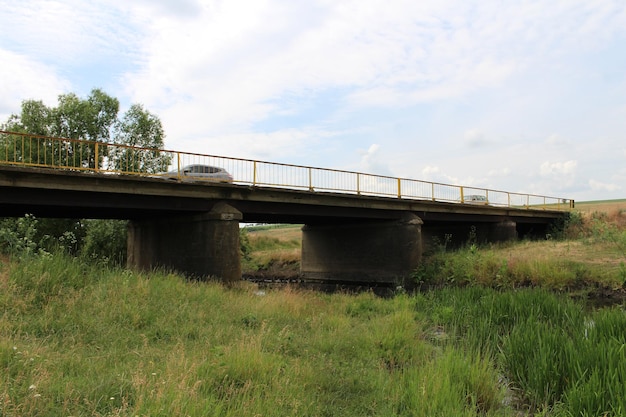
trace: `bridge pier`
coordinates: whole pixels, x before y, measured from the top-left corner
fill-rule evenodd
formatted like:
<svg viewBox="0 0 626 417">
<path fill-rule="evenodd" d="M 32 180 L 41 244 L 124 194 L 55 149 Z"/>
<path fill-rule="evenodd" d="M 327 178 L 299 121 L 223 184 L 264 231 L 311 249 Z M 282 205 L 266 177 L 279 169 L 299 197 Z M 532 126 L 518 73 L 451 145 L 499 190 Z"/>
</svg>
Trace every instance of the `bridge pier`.
<svg viewBox="0 0 626 417">
<path fill-rule="evenodd" d="M 507 220 L 492 224 L 489 233 L 489 237 L 491 242 L 502 242 L 514 240 L 518 238 L 517 228 L 517 224 L 511 220 L 507 219 Z"/>
<path fill-rule="evenodd" d="M 225 203 L 217 203 L 209 213 L 162 218 L 129 221 L 127 245 L 128 252 L 127 263 L 129 267 L 146 270 L 161 267 L 178 271 L 191 278 L 204 279 L 215 277 L 226 283 L 231 283 L 241 279 L 241 271 L 239 233 L 239 222 L 242 218 L 242 213 Z"/>
<path fill-rule="evenodd" d="M 518 239 L 517 223 L 507 218 L 496 222 L 438 222 L 426 223 L 422 228 L 422 234 L 424 241 L 424 249 L 427 253 L 443 249 L 441 248 L 456 249 L 468 244 L 476 243 L 478 244 L 504 242 Z"/>
<path fill-rule="evenodd" d="M 302 248 L 301 271 L 304 278 L 352 282 L 387 283 L 398 285 L 406 285 L 410 283 L 408 278 L 420 263 L 422 255 L 421 220 L 417 215 L 407 214 L 403 220 L 372 221 L 344 224 L 306 224 L 302 230 Z"/>
</svg>

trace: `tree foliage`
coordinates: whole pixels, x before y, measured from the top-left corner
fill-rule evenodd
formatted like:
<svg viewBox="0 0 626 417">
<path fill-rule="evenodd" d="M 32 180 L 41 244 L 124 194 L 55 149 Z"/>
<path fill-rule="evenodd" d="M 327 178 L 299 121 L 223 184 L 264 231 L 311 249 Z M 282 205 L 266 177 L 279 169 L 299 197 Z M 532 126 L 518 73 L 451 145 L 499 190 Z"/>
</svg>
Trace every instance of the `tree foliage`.
<svg viewBox="0 0 626 417">
<path fill-rule="evenodd" d="M 159 118 L 143 108 L 141 104 L 133 104 L 121 119 L 117 121 L 113 127 L 115 142 L 126 145 L 143 148 L 137 149 L 120 147 L 115 149 L 110 156 L 114 161 L 116 170 L 149 173 L 156 173 L 166 171 L 171 159 L 168 155 L 162 153 L 156 150 L 163 148 L 164 131 Z"/>
<path fill-rule="evenodd" d="M 6 160 L 43 164 L 47 161 L 54 161 L 71 166 L 86 167 L 100 167 L 106 156 L 116 169 L 123 171 L 154 173 L 166 170 L 171 159 L 157 150 L 163 148 L 165 135 L 160 119 L 139 104 L 134 104 L 118 119 L 120 105 L 118 99 L 110 96 L 100 89 L 93 89 L 87 98 L 81 98 L 73 93 L 59 95 L 56 107 L 49 107 L 39 100 L 23 100 L 19 114 L 12 114 L 2 126 L 2 130 L 37 135 L 111 143 L 148 148 L 144 150 L 136 150 L 120 147 L 109 153 L 106 147 L 99 147 L 99 155 L 95 155 L 95 146 L 89 145 L 86 150 L 84 145 L 80 148 L 73 142 L 38 145 L 36 153 L 29 150 L 30 142 L 18 147 L 4 146 L 5 152 L 9 150 L 13 154 L 4 156 Z"/>
</svg>

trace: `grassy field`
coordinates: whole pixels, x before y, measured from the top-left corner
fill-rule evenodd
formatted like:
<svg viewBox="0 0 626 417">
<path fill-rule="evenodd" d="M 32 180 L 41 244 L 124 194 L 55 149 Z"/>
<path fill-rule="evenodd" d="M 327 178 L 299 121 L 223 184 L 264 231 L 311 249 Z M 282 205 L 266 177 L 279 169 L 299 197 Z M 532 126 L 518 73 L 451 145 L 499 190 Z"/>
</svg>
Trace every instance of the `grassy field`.
<svg viewBox="0 0 626 417">
<path fill-rule="evenodd" d="M 250 284 L 228 289 L 216 283 L 191 283 L 176 275 L 158 271 L 148 275 L 84 264 L 76 259 L 53 255 L 17 262 L 3 261 L 0 271 L 0 368 L 0 416 L 445 416 L 596 415 L 619 416 L 626 410 L 626 359 L 624 350 L 626 318 L 621 307 L 587 312 L 580 303 L 540 289 L 501 291 L 480 287 L 450 288 L 383 299 L 371 294 L 325 294 L 289 289 L 260 291 Z"/>
<path fill-rule="evenodd" d="M 626 199 L 621 199 L 619 200 L 589 201 L 581 202 L 576 202 L 575 206 L 575 210 L 588 213 L 597 212 L 602 212 L 608 214 L 618 212 L 622 212 L 622 213 L 626 211 Z"/>
<path fill-rule="evenodd" d="M 301 252 L 301 225 L 265 225 L 244 228 L 242 235 L 249 243 L 250 252 L 244 255 L 243 265 L 243 273 L 249 276 L 268 275 L 274 275 L 278 277 L 286 275 L 292 276 L 298 274 L 300 266 Z"/>
<path fill-rule="evenodd" d="M 429 290 L 380 298 L 369 292 L 329 294 L 291 288 L 265 290 L 246 282 L 230 289 L 213 282 L 191 282 L 166 270 L 145 274 L 97 264 L 62 254 L 35 254 L 19 259 L 0 256 L 0 416 L 563 416 L 623 416 L 626 412 L 626 320 L 623 301 L 598 310 L 586 303 L 584 295 L 603 287 L 612 296 L 623 290 L 625 253 L 621 246 L 626 241 L 621 210 L 606 212 L 596 207 L 575 217 L 563 239 L 483 247 L 469 246 L 458 251 L 435 253 L 414 276 Z M 247 231 L 250 267 L 258 268 L 294 267 L 294 248 L 299 248 L 299 226 Z"/>
</svg>

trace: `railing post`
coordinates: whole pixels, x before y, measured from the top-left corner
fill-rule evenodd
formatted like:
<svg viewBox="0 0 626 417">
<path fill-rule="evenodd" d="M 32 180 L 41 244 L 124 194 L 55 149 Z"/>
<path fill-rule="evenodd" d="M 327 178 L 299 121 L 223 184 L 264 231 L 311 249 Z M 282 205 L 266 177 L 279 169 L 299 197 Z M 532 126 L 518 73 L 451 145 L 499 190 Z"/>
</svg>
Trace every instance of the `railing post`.
<svg viewBox="0 0 626 417">
<path fill-rule="evenodd" d="M 511 197 L 509 192 L 507 192 L 507 207 L 511 208 Z"/>
<path fill-rule="evenodd" d="M 312 184 L 312 168 L 310 167 L 308 168 L 309 186 L 309 191 L 314 191 Z"/>
<path fill-rule="evenodd" d="M 357 195 L 359 195 L 361 194 L 360 187 L 360 173 L 357 173 L 356 177 L 357 181 L 356 187 Z"/>
<path fill-rule="evenodd" d="M 181 165 L 180 156 L 180 152 L 177 152 L 177 176 L 179 180 L 181 177 Z"/>
<path fill-rule="evenodd" d="M 462 203 L 466 202 L 464 200 L 464 191 L 463 186 L 461 186 L 459 187 L 460 191 L 460 195 L 461 203 Z"/>
<path fill-rule="evenodd" d="M 95 172 L 99 172 L 99 144 L 96 140 L 95 145 L 95 149 L 94 168 Z"/>
<path fill-rule="evenodd" d="M 401 185 L 401 179 L 399 178 L 397 178 L 397 196 L 400 200 L 402 198 Z"/>
<path fill-rule="evenodd" d="M 257 182 L 257 160 L 253 161 L 253 186 L 255 186 Z"/>
<path fill-rule="evenodd" d="M 435 201 L 436 200 L 435 195 L 435 184 L 433 183 L 431 183 L 431 195 L 432 201 Z"/>
</svg>

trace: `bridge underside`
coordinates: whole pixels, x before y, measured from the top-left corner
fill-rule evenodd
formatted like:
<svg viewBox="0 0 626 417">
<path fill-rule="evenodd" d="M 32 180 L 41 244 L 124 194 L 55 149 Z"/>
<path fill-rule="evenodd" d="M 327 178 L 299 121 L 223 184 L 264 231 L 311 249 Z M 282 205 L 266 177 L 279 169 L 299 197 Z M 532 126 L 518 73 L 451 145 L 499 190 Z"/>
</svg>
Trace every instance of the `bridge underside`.
<svg viewBox="0 0 626 417">
<path fill-rule="evenodd" d="M 34 215 L 38 217 L 126 219 L 130 221 L 128 236 L 128 266 L 147 269 L 158 267 L 181 271 L 192 277 L 203 279 L 212 275 L 228 283 L 241 279 L 239 222 L 258 222 L 303 224 L 301 272 L 305 278 L 361 282 L 382 282 L 402 285 L 419 264 L 424 251 L 438 244 L 460 245 L 473 239 L 477 242 L 499 241 L 529 236 L 544 236 L 549 225 L 565 217 L 564 212 L 456 204 L 424 200 L 411 200 L 243 186 L 234 184 L 192 184 L 137 177 L 72 173 L 5 167 L 0 172 L 0 217 Z"/>
<path fill-rule="evenodd" d="M 411 275 L 420 264 L 424 250 L 432 250 L 435 246 L 445 244 L 448 248 L 468 242 L 505 241 L 515 239 L 519 236 L 517 224 L 510 220 L 487 223 L 436 223 L 424 224 L 421 218 L 413 213 L 405 213 L 398 219 L 352 219 L 344 221 L 312 222 L 302 227 L 301 278 L 312 281 L 411 286 Z M 180 271 L 190 277 L 200 279 L 217 278 L 226 283 L 232 283 L 241 280 L 241 260 L 239 238 L 239 224 L 243 217 L 240 211 L 225 203 L 217 203 L 210 212 L 203 214 L 140 220 L 133 220 L 129 223 L 128 242 L 128 267 L 144 269 L 163 268 Z"/>
</svg>

